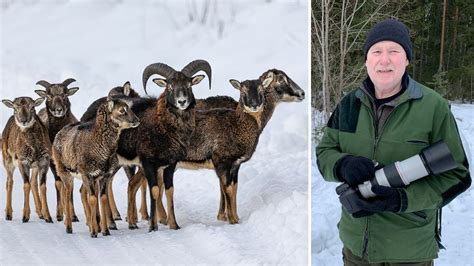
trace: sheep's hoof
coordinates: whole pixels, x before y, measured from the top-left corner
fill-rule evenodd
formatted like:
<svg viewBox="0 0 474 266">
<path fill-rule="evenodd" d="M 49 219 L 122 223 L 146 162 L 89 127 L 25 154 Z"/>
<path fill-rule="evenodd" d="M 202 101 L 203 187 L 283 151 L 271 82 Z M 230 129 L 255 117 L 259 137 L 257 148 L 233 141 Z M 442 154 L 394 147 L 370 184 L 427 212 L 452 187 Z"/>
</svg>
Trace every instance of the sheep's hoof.
<svg viewBox="0 0 474 266">
<path fill-rule="evenodd" d="M 115 223 L 111 223 L 113 224 L 110 224 L 108 228 L 111 230 L 117 230 L 117 227 Z"/>
<path fill-rule="evenodd" d="M 63 216 L 61 215 L 60 217 L 58 214 L 57 219 L 58 223 L 59 222 L 63 221 Z"/>
<path fill-rule="evenodd" d="M 103 236 L 110 236 L 110 232 L 111 231 L 107 230 L 103 232 L 102 231 Z"/>
<path fill-rule="evenodd" d="M 138 226 L 135 224 L 129 224 L 129 229 L 132 230 L 138 229 Z"/>
<path fill-rule="evenodd" d="M 179 230 L 180 228 L 180 226 L 176 224 L 172 225 L 170 225 L 169 228 L 173 230 Z"/>
<path fill-rule="evenodd" d="M 11 221 L 12 219 L 12 215 L 6 215 L 5 219 Z"/>
<path fill-rule="evenodd" d="M 72 234 L 73 230 L 72 232 L 72 227 L 66 227 L 66 233 L 71 234 Z"/>
<path fill-rule="evenodd" d="M 22 219 L 23 223 L 25 223 L 29 221 L 29 217 L 22 216 L 24 217 Z"/>
<path fill-rule="evenodd" d="M 120 215 L 121 214 L 117 214 L 114 218 L 115 221 L 121 221 L 122 219 Z"/>
<path fill-rule="evenodd" d="M 97 233 L 93 233 L 95 232 L 91 233 L 91 238 L 97 238 Z"/>
<path fill-rule="evenodd" d="M 75 215 L 73 215 L 72 218 L 72 222 L 79 222 L 79 220 L 77 216 Z"/>
<path fill-rule="evenodd" d="M 149 232 L 158 231 L 158 225 L 156 224 L 152 225 L 150 225 L 149 230 Z"/>
<path fill-rule="evenodd" d="M 39 219 L 44 219 L 43 215 L 38 215 Z"/>
<path fill-rule="evenodd" d="M 226 214 L 218 214 L 217 219 L 217 220 L 221 221 L 225 221 L 223 222 L 227 221 L 227 219 Z"/>
<path fill-rule="evenodd" d="M 47 218 L 45 220 L 46 223 L 53 223 L 53 221 L 51 217 Z"/>
</svg>

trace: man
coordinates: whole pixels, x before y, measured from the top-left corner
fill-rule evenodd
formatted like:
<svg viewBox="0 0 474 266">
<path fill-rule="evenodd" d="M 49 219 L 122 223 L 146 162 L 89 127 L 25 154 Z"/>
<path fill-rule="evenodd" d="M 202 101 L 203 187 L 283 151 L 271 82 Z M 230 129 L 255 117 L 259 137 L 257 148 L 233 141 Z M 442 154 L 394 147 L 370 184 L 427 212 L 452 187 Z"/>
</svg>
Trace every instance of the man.
<svg viewBox="0 0 474 266">
<path fill-rule="evenodd" d="M 359 195 L 350 203 L 362 207 L 361 211 L 351 214 L 344 208 L 338 226 L 340 237 L 344 245 L 343 252 L 344 265 L 394 265 L 398 263 L 413 263 L 413 265 L 432 265 L 438 253 L 438 210 L 468 188 L 471 183 L 468 164 L 454 119 L 447 101 L 434 91 L 416 82 L 408 76 L 406 69 L 412 57 L 412 50 L 408 28 L 401 22 L 394 20 L 385 20 L 375 25 L 368 34 L 364 49 L 368 77 L 359 88 L 346 95 L 338 104 L 329 121 L 323 137 L 317 148 L 317 163 L 323 177 L 326 181 L 344 182 L 355 188 L 365 181 L 373 178 L 375 171 L 374 162 L 386 165 L 409 158 L 432 144 L 442 140 L 446 143 L 454 157 L 457 166 L 454 170 L 420 179 L 403 188 L 392 188 L 375 185 L 372 189 L 376 197 L 372 199 L 366 199 Z"/>
</svg>

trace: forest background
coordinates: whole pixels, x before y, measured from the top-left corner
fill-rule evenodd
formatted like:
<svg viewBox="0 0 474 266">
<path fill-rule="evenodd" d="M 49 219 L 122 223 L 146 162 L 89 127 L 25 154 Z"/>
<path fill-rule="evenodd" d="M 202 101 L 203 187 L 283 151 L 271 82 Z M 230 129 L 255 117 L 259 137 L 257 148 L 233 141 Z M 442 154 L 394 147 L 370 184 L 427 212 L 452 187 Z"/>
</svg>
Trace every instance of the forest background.
<svg viewBox="0 0 474 266">
<path fill-rule="evenodd" d="M 430 87 L 449 100 L 459 103 L 472 103 L 474 98 L 473 78 L 474 70 L 474 54 L 472 48 L 474 41 L 473 12 L 474 6 L 470 0 L 458 0 L 452 1 L 440 0 L 394 1 L 390 0 L 374 1 L 350 1 L 312 0 L 311 5 L 311 61 L 312 107 L 324 114 L 321 123 L 322 127 L 328 119 L 331 112 L 344 94 L 357 87 L 366 76 L 363 52 L 362 48 L 369 29 L 377 22 L 387 18 L 397 19 L 405 23 L 410 30 L 411 39 L 413 48 L 413 57 L 408 68 L 409 75 L 417 81 Z M 316 140 L 321 128 L 316 127 Z"/>
</svg>

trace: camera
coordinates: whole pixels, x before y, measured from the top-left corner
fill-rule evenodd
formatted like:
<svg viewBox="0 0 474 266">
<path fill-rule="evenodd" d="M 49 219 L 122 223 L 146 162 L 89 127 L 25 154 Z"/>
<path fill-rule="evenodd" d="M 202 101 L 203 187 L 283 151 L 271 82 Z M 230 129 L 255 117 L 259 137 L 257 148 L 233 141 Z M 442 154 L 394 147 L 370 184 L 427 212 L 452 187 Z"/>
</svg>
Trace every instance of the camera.
<svg viewBox="0 0 474 266">
<path fill-rule="evenodd" d="M 361 184 L 356 188 L 351 187 L 345 183 L 336 188 L 336 192 L 339 196 L 340 201 L 349 213 L 353 213 L 362 210 L 353 204 L 359 196 L 359 194 L 365 198 L 369 198 L 377 196 L 372 191 L 372 186 L 377 185 L 389 187 L 403 187 L 407 186 L 412 182 L 429 175 L 437 175 L 456 168 L 456 163 L 447 145 L 442 141 L 440 141 L 424 149 L 418 154 L 402 161 L 398 161 L 389 165 L 383 167 L 375 172 L 375 177 Z"/>
</svg>

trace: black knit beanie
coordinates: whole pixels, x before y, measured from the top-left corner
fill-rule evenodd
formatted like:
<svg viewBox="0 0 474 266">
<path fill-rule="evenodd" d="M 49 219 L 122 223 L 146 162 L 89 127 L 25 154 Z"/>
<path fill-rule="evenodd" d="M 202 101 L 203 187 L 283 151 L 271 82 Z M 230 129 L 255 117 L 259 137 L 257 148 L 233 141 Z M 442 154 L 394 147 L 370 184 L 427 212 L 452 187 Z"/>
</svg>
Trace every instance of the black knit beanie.
<svg viewBox="0 0 474 266">
<path fill-rule="evenodd" d="M 401 45 L 404 49 L 408 60 L 411 61 L 412 52 L 412 48 L 410 38 L 409 30 L 406 25 L 399 21 L 391 19 L 387 19 L 376 24 L 369 32 L 366 41 L 364 45 L 364 51 L 365 61 L 367 58 L 367 53 L 371 46 L 375 44 L 380 41 L 388 40 L 393 41 Z"/>
</svg>

